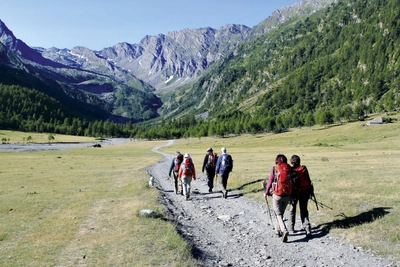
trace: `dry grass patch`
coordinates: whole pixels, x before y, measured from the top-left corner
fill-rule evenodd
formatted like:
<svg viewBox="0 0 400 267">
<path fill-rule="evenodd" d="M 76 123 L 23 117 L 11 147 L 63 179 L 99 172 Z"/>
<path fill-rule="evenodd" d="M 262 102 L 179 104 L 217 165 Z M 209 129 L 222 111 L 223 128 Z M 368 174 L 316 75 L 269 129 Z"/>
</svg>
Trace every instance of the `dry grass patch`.
<svg viewBox="0 0 400 267">
<path fill-rule="evenodd" d="M 16 144 L 17 143 L 48 143 L 49 141 L 48 136 L 49 138 L 49 133 L 39 133 L 23 132 L 4 130 L 0 130 L 0 140 L 6 143 Z M 96 138 L 91 137 L 75 136 L 66 135 L 60 134 L 50 134 L 55 138 L 50 141 L 53 142 L 96 142 Z"/>
<path fill-rule="evenodd" d="M 162 156 L 151 152 L 151 148 L 166 143 L 162 142 L 133 142 L 128 144 L 98 148 L 81 148 L 59 151 L 24 152 L 18 153 L 0 153 L 1 166 L 0 175 L 0 260 L 0 266 L 194 266 L 198 263 L 191 258 L 190 247 L 177 233 L 174 225 L 168 222 L 163 214 L 163 208 L 158 200 L 158 190 L 147 188 L 148 175 L 142 170 L 158 160 Z M 156 219 L 142 218 L 137 215 L 141 209 L 154 209 L 163 217 Z"/>
</svg>

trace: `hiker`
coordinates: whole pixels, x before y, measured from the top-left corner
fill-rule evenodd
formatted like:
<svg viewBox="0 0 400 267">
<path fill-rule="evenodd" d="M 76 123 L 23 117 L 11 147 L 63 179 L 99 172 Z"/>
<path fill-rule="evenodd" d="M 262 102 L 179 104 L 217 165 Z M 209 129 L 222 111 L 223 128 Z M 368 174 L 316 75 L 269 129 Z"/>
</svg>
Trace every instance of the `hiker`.
<svg viewBox="0 0 400 267">
<path fill-rule="evenodd" d="M 207 154 L 205 155 L 202 168 L 202 172 L 206 171 L 207 183 L 207 184 L 209 188 L 209 192 L 211 193 L 213 189 L 214 185 L 215 170 L 216 166 L 217 158 L 218 158 L 217 153 L 214 153 L 212 148 L 208 148 L 207 150 Z"/>
<path fill-rule="evenodd" d="M 230 155 L 226 153 L 226 149 L 227 148 L 223 147 L 221 149 L 222 155 L 218 157 L 215 172 L 217 178 L 219 174 L 220 176 L 220 184 L 222 188 L 222 197 L 226 199 L 227 197 L 227 182 L 229 177 L 229 173 L 232 171 L 233 167 L 233 161 L 231 155 Z"/>
<path fill-rule="evenodd" d="M 183 155 L 178 151 L 177 151 L 171 163 L 169 171 L 169 176 L 171 179 L 171 173 L 173 173 L 174 183 L 174 190 L 175 194 L 179 194 L 179 190 L 180 192 L 180 194 L 183 195 L 182 189 L 182 185 L 180 179 L 178 179 L 178 175 L 180 164 L 182 163 L 183 159 Z"/>
<path fill-rule="evenodd" d="M 264 194 L 264 196 L 272 196 L 273 202 L 273 209 L 275 213 L 277 221 L 276 222 L 274 231 L 276 235 L 283 238 L 283 242 L 287 242 L 288 236 L 288 231 L 283 219 L 285 210 L 289 203 L 291 198 L 290 174 L 291 170 L 291 166 L 287 162 L 286 156 L 282 154 L 278 154 L 276 157 L 275 162 L 276 165 L 272 168 Z"/>
<path fill-rule="evenodd" d="M 178 176 L 181 180 L 182 186 L 183 195 L 186 201 L 187 200 L 188 200 L 190 196 L 191 190 L 191 185 L 192 179 L 196 181 L 196 174 L 195 167 L 189 153 L 185 153 L 183 161 L 180 166 Z"/>
<path fill-rule="evenodd" d="M 292 200 L 290 204 L 289 215 L 290 213 L 289 227 L 289 231 L 295 232 L 294 225 L 295 227 L 296 213 L 296 209 L 297 203 L 299 203 L 300 215 L 302 226 L 305 231 L 307 238 L 311 238 L 311 226 L 309 218 L 308 205 L 308 201 L 313 193 L 313 185 L 310 178 L 308 170 L 305 165 L 300 165 L 301 160 L 299 156 L 293 155 L 290 160 L 292 166 L 292 170 L 296 173 L 296 177 L 298 178 L 298 187 L 295 194 L 292 194 Z"/>
</svg>

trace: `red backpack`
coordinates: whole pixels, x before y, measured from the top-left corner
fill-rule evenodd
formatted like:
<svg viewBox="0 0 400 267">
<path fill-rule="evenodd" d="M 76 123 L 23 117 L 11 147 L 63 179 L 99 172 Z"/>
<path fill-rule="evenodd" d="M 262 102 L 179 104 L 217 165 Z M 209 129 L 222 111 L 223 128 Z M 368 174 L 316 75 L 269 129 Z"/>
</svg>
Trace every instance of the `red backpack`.
<svg viewBox="0 0 400 267">
<path fill-rule="evenodd" d="M 215 169 L 217 158 L 218 158 L 217 153 L 210 153 L 208 157 L 208 161 L 206 167 L 208 169 Z"/>
<path fill-rule="evenodd" d="M 290 196 L 292 192 L 291 183 L 291 167 L 289 164 L 285 163 L 278 163 L 274 168 L 274 178 L 272 186 L 273 186 L 273 193 L 279 196 Z"/>
<path fill-rule="evenodd" d="M 308 170 L 307 170 L 306 166 L 302 165 L 294 169 L 293 170 L 298 178 L 299 191 L 303 191 L 308 189 L 312 187 L 312 183 L 309 176 Z"/>
<path fill-rule="evenodd" d="M 177 154 L 175 157 L 174 162 L 174 166 L 173 170 L 177 172 L 179 171 L 180 164 L 182 163 L 183 159 L 183 155 L 181 154 Z"/>
<path fill-rule="evenodd" d="M 182 168 L 182 174 L 187 175 L 192 175 L 193 173 L 193 164 L 191 158 L 185 158 L 184 161 L 181 166 Z"/>
</svg>

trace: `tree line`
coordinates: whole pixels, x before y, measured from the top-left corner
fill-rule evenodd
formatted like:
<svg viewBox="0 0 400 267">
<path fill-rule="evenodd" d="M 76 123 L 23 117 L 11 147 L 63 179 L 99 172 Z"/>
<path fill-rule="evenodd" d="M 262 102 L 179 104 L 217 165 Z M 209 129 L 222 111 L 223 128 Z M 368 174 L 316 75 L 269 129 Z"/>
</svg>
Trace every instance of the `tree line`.
<svg viewBox="0 0 400 267">
<path fill-rule="evenodd" d="M 180 138 L 214 136 L 222 137 L 233 134 L 237 135 L 249 133 L 253 134 L 265 132 L 281 132 L 293 127 L 311 126 L 315 124 L 329 124 L 335 119 L 334 115 L 328 112 L 321 112 L 302 114 L 289 113 L 284 116 L 274 116 L 274 111 L 270 110 L 271 115 L 257 117 L 237 110 L 228 114 L 219 115 L 215 118 L 196 119 L 194 115 L 187 115 L 169 120 L 159 120 L 151 123 L 125 124 L 97 120 L 91 121 L 74 117 L 60 103 L 44 94 L 35 90 L 13 85 L 9 86 L 0 84 L 0 96 L 2 100 L 0 106 L 0 128 L 32 132 L 40 132 L 97 137 L 115 137 L 149 139 L 176 139 Z M 347 116 L 349 120 L 359 119 L 359 111 L 349 109 Z"/>
</svg>

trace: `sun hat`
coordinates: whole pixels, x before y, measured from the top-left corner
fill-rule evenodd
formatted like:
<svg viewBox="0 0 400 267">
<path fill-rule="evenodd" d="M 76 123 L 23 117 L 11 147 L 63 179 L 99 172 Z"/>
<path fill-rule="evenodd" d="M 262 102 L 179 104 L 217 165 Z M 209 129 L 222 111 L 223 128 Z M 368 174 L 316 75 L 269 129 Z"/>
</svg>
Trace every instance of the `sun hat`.
<svg viewBox="0 0 400 267">
<path fill-rule="evenodd" d="M 213 150 L 211 147 L 207 149 L 207 152 L 212 152 Z"/>
<path fill-rule="evenodd" d="M 190 158 L 190 154 L 188 153 L 187 152 L 184 156 L 184 158 Z"/>
<path fill-rule="evenodd" d="M 221 150 L 222 152 L 226 152 L 226 147 L 222 147 Z"/>
</svg>

